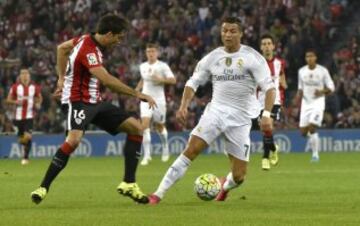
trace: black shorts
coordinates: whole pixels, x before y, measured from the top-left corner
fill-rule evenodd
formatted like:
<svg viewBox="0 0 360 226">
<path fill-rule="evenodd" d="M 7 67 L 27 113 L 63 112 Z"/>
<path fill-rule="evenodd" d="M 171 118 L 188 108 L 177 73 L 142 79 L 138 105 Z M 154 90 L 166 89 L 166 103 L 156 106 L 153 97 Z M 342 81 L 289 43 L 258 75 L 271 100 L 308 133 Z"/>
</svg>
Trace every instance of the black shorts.
<svg viewBox="0 0 360 226">
<path fill-rule="evenodd" d="M 280 121 L 281 115 L 281 105 L 274 105 L 271 112 L 271 118 L 275 119 L 273 120 L 276 121 Z M 259 125 L 259 121 L 260 121 L 263 110 L 261 110 L 260 115 L 256 118 L 252 119 L 252 130 L 258 130 L 260 129 Z"/>
<path fill-rule="evenodd" d="M 22 136 L 25 132 L 32 133 L 33 125 L 33 119 L 25 119 L 23 120 L 14 120 L 13 122 L 16 127 L 17 127 L 18 131 L 17 135 L 20 136 Z"/>
<path fill-rule="evenodd" d="M 67 122 L 66 126 L 68 131 L 71 130 L 81 130 L 85 131 L 88 125 L 91 123 L 104 130 L 112 135 L 119 133 L 117 130 L 120 124 L 131 116 L 125 112 L 121 109 L 107 102 L 102 102 L 95 104 L 89 104 L 81 102 L 73 102 L 75 103 L 63 104 L 61 107 L 63 112 L 67 118 Z"/>
</svg>

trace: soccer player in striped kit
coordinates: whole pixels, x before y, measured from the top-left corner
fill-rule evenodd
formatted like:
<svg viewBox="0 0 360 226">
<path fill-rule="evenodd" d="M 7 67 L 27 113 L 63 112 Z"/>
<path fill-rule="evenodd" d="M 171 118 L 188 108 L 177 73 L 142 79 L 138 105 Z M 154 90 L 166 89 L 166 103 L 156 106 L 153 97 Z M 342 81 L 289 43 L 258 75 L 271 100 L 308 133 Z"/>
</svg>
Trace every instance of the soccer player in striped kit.
<svg viewBox="0 0 360 226">
<path fill-rule="evenodd" d="M 27 165 L 29 162 L 29 154 L 31 149 L 32 141 L 32 135 L 34 112 L 35 108 L 39 110 L 42 102 L 42 96 L 40 91 L 40 87 L 33 83 L 31 80 L 30 71 L 26 68 L 21 68 L 18 82 L 13 84 L 7 97 L 6 103 L 13 105 L 15 105 L 14 125 L 18 128 L 18 139 L 19 143 L 23 146 L 24 153 L 23 158 L 20 163 L 23 165 Z"/>
<path fill-rule="evenodd" d="M 45 198 L 53 181 L 61 171 L 65 168 L 70 157 L 80 143 L 87 126 L 91 123 L 104 130 L 113 136 L 121 132 L 125 132 L 127 136 L 123 150 L 125 161 L 124 177 L 122 182 L 118 185 L 117 190 L 120 194 L 129 197 L 138 203 L 147 203 L 148 199 L 136 183 L 136 170 L 141 153 L 142 137 L 143 131 L 141 123 L 123 109 L 101 100 L 99 87 L 101 83 L 116 93 L 135 97 L 142 101 L 149 103 L 149 107 L 154 108 L 156 104 L 152 97 L 137 91 L 126 85 L 109 73 L 103 65 L 103 54 L 106 49 L 111 49 L 122 42 L 129 28 L 128 22 L 124 19 L 115 15 L 110 14 L 102 17 L 98 22 L 95 34 L 87 34 L 64 42 L 59 45 L 57 49 L 57 58 L 58 80 L 57 89 L 54 95 L 61 96 L 62 111 L 67 117 L 67 135 L 65 141 L 59 148 L 55 154 L 45 175 L 40 187 L 31 193 L 31 198 L 34 203 L 38 204 Z"/>
<path fill-rule="evenodd" d="M 276 94 L 275 102 L 271 112 L 271 116 L 272 120 L 280 121 L 281 110 L 284 100 L 284 92 L 287 87 L 285 72 L 285 61 L 278 57 L 274 56 L 275 45 L 274 40 L 272 36 L 268 34 L 264 34 L 260 40 L 260 47 L 262 54 L 265 58 L 269 67 L 271 74 L 272 79 L 275 84 Z M 278 146 L 274 142 L 273 133 L 263 133 L 263 146 L 264 150 L 262 162 L 262 170 L 270 170 L 271 165 L 276 165 L 278 162 Z M 265 93 L 261 89 L 258 94 L 258 99 L 260 103 L 262 109 L 264 109 L 265 97 Z"/>
</svg>

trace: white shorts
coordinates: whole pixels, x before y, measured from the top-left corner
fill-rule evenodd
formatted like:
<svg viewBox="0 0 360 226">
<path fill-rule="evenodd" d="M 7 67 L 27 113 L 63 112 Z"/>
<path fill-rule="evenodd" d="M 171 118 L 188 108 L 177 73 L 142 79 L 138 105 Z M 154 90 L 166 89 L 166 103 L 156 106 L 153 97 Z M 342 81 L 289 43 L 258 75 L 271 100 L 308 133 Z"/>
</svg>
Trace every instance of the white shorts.
<svg viewBox="0 0 360 226">
<path fill-rule="evenodd" d="M 191 134 L 199 137 L 203 139 L 209 146 L 217 137 L 223 136 L 225 143 L 225 152 L 233 156 L 238 159 L 245 161 L 249 161 L 250 151 L 250 137 L 251 121 L 249 118 L 249 124 L 247 124 L 236 126 L 232 126 L 231 121 L 227 120 L 227 115 L 223 113 L 219 114 L 218 112 L 205 109 L 205 110 L 199 122 L 196 127 L 192 130 Z"/>
<path fill-rule="evenodd" d="M 157 103 L 157 107 L 154 109 L 149 108 L 149 104 L 146 102 L 141 102 L 140 105 L 140 114 L 141 118 L 146 117 L 150 118 L 155 122 L 164 124 L 166 121 L 166 104 L 161 104 Z"/>
<path fill-rule="evenodd" d="M 323 110 L 322 110 L 310 108 L 309 109 L 301 110 L 300 117 L 299 127 L 306 127 L 312 124 L 316 125 L 320 127 L 322 123 L 324 112 Z"/>
</svg>

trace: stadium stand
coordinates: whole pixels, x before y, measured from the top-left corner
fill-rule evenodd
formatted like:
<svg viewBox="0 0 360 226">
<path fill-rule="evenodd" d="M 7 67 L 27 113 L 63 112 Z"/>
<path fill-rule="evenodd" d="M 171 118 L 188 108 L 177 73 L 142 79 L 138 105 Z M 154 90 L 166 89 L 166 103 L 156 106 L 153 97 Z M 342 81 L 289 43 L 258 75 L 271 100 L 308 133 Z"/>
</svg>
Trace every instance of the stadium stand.
<svg viewBox="0 0 360 226">
<path fill-rule="evenodd" d="M 103 1 L 99 0 L 22 0 L 0 1 L 0 132 L 13 132 L 11 110 L 4 102 L 11 84 L 16 81 L 18 72 L 21 65 L 30 67 L 33 80 L 41 85 L 44 98 L 43 105 L 35 120 L 34 130 L 50 133 L 58 133 L 64 130 L 63 118 L 56 101 L 51 97 L 57 78 L 55 68 L 57 44 L 78 35 L 92 31 L 98 17 L 110 12 L 125 16 L 131 22 L 132 28 L 128 35 L 126 43 L 120 46 L 108 56 L 107 67 L 109 71 L 131 86 L 135 87 L 139 78 L 139 63 L 145 59 L 144 50 L 146 42 L 157 42 L 160 46 L 162 60 L 168 62 L 177 78 L 178 84 L 167 89 L 168 117 L 168 130 L 179 131 L 185 129 L 175 121 L 175 112 L 178 107 L 185 82 L 192 73 L 197 60 L 220 42 L 219 32 L 221 18 L 230 15 L 238 16 L 244 24 L 244 43 L 257 48 L 260 35 L 269 32 L 277 39 L 277 54 L 285 59 L 287 64 L 286 72 L 289 88 L 286 94 L 286 105 L 284 121 L 278 127 L 288 129 L 298 128 L 299 105 L 292 100 L 297 88 L 297 71 L 304 63 L 304 49 L 315 47 L 319 54 L 320 62 L 328 67 L 336 83 L 336 93 L 329 98 L 323 125 L 328 128 L 341 128 L 360 127 L 360 75 L 359 71 L 360 59 L 359 43 L 360 37 L 359 15 L 356 15 L 360 4 L 354 0 L 262 0 L 252 1 L 180 0 Z M 193 127 L 210 97 L 207 93 L 210 85 L 200 90 L 191 108 L 191 116 L 188 121 L 188 129 Z M 104 99 L 118 104 L 137 115 L 139 111 L 137 100 L 123 96 L 116 96 L 107 90 L 103 90 Z M 345 30 L 344 24 L 352 20 L 352 28 Z"/>
</svg>

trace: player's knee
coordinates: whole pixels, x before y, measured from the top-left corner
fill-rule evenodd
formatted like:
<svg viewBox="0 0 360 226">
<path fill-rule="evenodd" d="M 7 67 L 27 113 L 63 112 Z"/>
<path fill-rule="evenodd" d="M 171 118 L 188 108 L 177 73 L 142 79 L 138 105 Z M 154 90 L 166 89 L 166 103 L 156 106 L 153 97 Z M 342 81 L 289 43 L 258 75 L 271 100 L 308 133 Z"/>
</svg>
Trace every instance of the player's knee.
<svg viewBox="0 0 360 226">
<path fill-rule="evenodd" d="M 308 131 L 307 129 L 300 129 L 301 134 L 303 137 L 307 137 Z"/>
<path fill-rule="evenodd" d="M 65 141 L 72 147 L 73 147 L 74 150 L 78 147 L 81 141 L 81 137 L 79 138 L 75 137 L 75 138 L 73 137 L 71 138 L 69 138 Z"/>
</svg>

